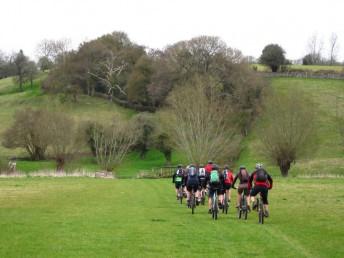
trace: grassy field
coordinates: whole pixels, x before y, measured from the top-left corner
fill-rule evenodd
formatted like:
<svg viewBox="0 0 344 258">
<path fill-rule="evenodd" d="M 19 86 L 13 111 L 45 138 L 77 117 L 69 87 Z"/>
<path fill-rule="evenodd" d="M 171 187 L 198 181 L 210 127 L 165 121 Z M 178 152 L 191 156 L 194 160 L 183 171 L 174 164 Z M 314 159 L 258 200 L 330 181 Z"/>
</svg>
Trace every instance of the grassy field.
<svg viewBox="0 0 344 258">
<path fill-rule="evenodd" d="M 281 94 L 293 88 L 304 91 L 315 104 L 317 137 L 312 140 L 313 150 L 302 159 L 297 161 L 295 165 L 292 166 L 291 175 L 308 174 L 339 174 L 344 175 L 344 158 L 343 160 L 344 148 L 343 141 L 339 132 L 338 121 L 338 117 L 344 117 L 344 81 L 340 80 L 311 79 L 289 78 L 272 78 L 271 83 L 274 90 Z M 268 161 L 257 152 L 259 140 L 253 129 L 248 138 L 246 138 L 244 144 L 245 148 L 237 164 L 246 164 L 252 169 L 256 160 L 261 160 L 264 164 L 269 164 Z M 274 174 L 278 174 L 279 172 L 276 166 L 268 166 L 269 170 Z M 255 126 L 259 127 L 259 120 Z"/>
<path fill-rule="evenodd" d="M 344 72 L 344 66 L 338 65 L 331 66 L 329 65 L 300 65 L 292 64 L 294 65 L 289 65 L 286 67 L 290 70 L 301 70 L 314 72 L 321 71 L 333 71 L 337 73 L 338 72 Z M 251 65 L 257 67 L 257 70 L 261 72 L 271 72 L 271 69 L 268 67 L 264 65 L 260 64 L 255 64 Z"/>
<path fill-rule="evenodd" d="M 228 215 L 220 214 L 219 220 L 213 222 L 205 207 L 197 207 L 194 215 L 184 206 L 176 202 L 173 187 L 170 180 L 113 180 L 78 178 L 45 179 L 41 178 L 29 178 L 25 179 L 0 179 L 0 237 L 1 241 L 0 256 L 8 258 L 15 257 L 249 257 L 344 257 L 343 241 L 344 191 L 344 179 L 275 179 L 275 188 L 270 191 L 270 216 L 264 225 L 257 224 L 257 213 L 250 213 L 247 221 L 238 221 L 233 208 Z"/>
</svg>

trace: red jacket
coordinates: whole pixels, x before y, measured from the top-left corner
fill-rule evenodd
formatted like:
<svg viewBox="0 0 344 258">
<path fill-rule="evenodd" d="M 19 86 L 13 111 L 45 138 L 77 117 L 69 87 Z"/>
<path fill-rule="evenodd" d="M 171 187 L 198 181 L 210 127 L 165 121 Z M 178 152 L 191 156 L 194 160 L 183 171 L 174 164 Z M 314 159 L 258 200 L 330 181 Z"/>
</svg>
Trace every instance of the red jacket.
<svg viewBox="0 0 344 258">
<path fill-rule="evenodd" d="M 251 174 L 249 182 L 249 189 L 251 189 L 252 185 L 252 181 L 254 181 L 254 185 L 257 186 L 261 186 L 265 187 L 269 189 L 272 189 L 273 183 L 273 181 L 271 177 L 268 173 L 266 173 L 267 175 L 267 181 L 263 182 L 257 182 L 256 179 L 256 175 L 257 171 L 255 171 Z"/>
<path fill-rule="evenodd" d="M 212 164 L 208 164 L 204 167 L 205 169 L 205 170 L 209 175 L 211 173 L 212 169 Z"/>
<path fill-rule="evenodd" d="M 227 172 L 227 177 L 224 182 L 226 184 L 232 184 L 234 180 L 233 173 L 232 171 L 228 169 Z M 224 170 L 223 173 L 225 175 L 226 170 Z"/>
</svg>

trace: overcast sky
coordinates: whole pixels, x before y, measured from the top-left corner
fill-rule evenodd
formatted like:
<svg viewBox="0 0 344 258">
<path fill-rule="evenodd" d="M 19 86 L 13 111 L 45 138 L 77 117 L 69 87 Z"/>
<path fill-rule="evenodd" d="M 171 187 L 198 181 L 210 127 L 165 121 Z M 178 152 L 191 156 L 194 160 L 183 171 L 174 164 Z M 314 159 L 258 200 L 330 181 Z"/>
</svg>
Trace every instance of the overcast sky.
<svg viewBox="0 0 344 258">
<path fill-rule="evenodd" d="M 71 39 L 73 48 L 77 48 L 80 43 L 114 31 L 125 31 L 133 42 L 153 48 L 162 48 L 169 44 L 201 35 L 208 35 L 219 36 L 230 46 L 240 49 L 244 54 L 259 57 L 264 46 L 270 43 L 278 43 L 285 49 L 287 57 L 291 59 L 298 59 L 306 53 L 307 40 L 315 33 L 323 39 L 326 56 L 330 34 L 334 31 L 338 36 L 340 46 L 339 59 L 344 61 L 344 20 L 343 16 L 344 0 L 290 0 L 286 1 L 268 0 L 235 0 L 214 0 L 210 1 L 198 0 L 83 0 L 0 0 L 0 50 L 7 52 L 17 51 L 22 48 L 26 54 L 34 58 L 36 45 L 43 39 L 54 39 L 67 38 Z"/>
</svg>

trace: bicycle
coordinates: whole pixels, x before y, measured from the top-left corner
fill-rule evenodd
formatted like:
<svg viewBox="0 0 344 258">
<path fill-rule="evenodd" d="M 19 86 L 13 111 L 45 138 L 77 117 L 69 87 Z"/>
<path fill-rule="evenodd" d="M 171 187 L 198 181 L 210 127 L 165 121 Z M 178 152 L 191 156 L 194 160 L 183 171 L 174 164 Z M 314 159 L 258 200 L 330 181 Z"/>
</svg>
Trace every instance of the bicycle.
<svg viewBox="0 0 344 258">
<path fill-rule="evenodd" d="M 246 220 L 247 220 L 248 208 L 247 201 L 247 197 L 245 193 L 245 190 L 244 190 L 241 195 L 240 201 L 238 209 L 238 219 L 241 219 L 242 217 Z"/>
<path fill-rule="evenodd" d="M 224 201 L 223 201 L 224 203 L 222 205 L 222 213 L 224 213 L 228 214 L 229 206 L 228 199 L 228 195 L 225 191 L 224 197 Z"/>
<path fill-rule="evenodd" d="M 181 185 L 178 189 L 177 199 L 181 202 L 179 203 L 182 204 L 183 198 L 183 194 L 184 196 L 183 192 L 183 188 Z"/>
<path fill-rule="evenodd" d="M 212 198 L 212 210 L 211 208 L 212 214 L 212 218 L 215 220 L 217 220 L 218 216 L 218 200 L 217 191 L 215 188 L 214 191 Z"/>
<path fill-rule="evenodd" d="M 258 219 L 258 223 L 260 224 L 264 224 L 264 207 L 262 197 L 260 193 L 259 198 L 257 198 L 257 205 Z"/>
<path fill-rule="evenodd" d="M 189 208 L 191 208 L 191 213 L 193 214 L 195 213 L 196 203 L 196 198 L 194 190 L 192 189 L 190 196 L 189 204 Z"/>
</svg>

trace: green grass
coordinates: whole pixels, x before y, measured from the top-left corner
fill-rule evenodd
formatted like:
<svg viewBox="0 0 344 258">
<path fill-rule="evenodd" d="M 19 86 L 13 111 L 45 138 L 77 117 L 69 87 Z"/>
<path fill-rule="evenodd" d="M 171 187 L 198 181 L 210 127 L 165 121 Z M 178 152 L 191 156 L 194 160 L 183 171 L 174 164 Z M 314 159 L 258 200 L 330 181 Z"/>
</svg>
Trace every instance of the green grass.
<svg viewBox="0 0 344 258">
<path fill-rule="evenodd" d="M 344 72 L 344 66 L 338 65 L 331 66 L 329 65 L 300 65 L 292 64 L 294 65 L 289 65 L 287 66 L 289 70 L 301 70 L 314 72 L 321 71 L 332 71 L 337 73 Z M 267 66 L 260 64 L 252 64 L 252 67 L 255 66 L 259 72 L 271 72 L 271 69 Z"/>
<path fill-rule="evenodd" d="M 310 154 L 300 160 L 297 160 L 296 164 L 292 166 L 291 175 L 306 174 L 344 174 L 344 158 L 343 160 L 344 148 L 343 141 L 339 132 L 338 121 L 338 117 L 344 117 L 344 81 L 340 80 L 311 79 L 289 78 L 272 78 L 271 83 L 273 88 L 277 93 L 282 94 L 293 88 L 296 88 L 306 93 L 315 104 L 316 111 L 316 119 L 317 137 L 312 140 L 313 149 Z M 244 143 L 245 148 L 237 164 L 246 164 L 252 169 L 255 162 L 259 160 L 268 165 L 269 170 L 278 175 L 279 171 L 276 166 L 272 166 L 266 159 L 259 154 L 258 140 L 254 128 Z M 256 126 L 259 126 L 259 121 L 257 121 Z"/>
<path fill-rule="evenodd" d="M 25 179 L 0 179 L 0 237 L 1 241 L 0 256 L 8 258 L 15 257 L 249 257 L 343 257 L 344 253 L 343 241 L 344 191 L 344 179 L 289 179 L 275 178 L 275 188 L 269 192 L 270 208 L 270 216 L 264 225 L 257 224 L 257 213 L 250 213 L 247 221 L 238 221 L 232 208 L 229 215 L 220 215 L 218 221 L 212 221 L 205 207 L 197 207 L 194 215 L 183 205 L 178 204 L 175 199 L 175 194 L 170 180 L 112 180 L 81 178 L 29 178 Z"/>
</svg>

